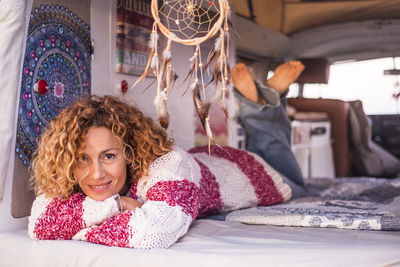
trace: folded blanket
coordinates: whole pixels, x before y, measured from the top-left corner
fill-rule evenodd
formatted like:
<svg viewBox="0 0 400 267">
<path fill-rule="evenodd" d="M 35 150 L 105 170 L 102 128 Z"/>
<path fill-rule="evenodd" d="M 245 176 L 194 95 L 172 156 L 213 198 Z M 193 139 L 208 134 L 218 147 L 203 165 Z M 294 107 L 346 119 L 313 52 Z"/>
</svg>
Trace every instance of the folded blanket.
<svg viewBox="0 0 400 267">
<path fill-rule="evenodd" d="M 273 206 L 263 207 L 256 207 L 234 211 L 213 218 L 216 219 L 224 219 L 228 221 L 236 221 L 248 224 L 262 224 L 283 226 L 320 227 L 366 230 L 375 230 L 400 231 L 400 178 L 394 179 L 360 178 L 338 178 L 336 179 L 307 179 L 308 191 L 307 195 L 303 198 L 295 199 L 285 203 Z"/>
</svg>

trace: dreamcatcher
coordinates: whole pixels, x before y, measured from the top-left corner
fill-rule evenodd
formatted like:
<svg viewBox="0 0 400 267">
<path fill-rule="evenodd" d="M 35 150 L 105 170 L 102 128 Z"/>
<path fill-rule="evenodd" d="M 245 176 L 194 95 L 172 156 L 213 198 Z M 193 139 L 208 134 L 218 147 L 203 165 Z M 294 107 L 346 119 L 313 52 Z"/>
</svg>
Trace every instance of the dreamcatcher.
<svg viewBox="0 0 400 267">
<path fill-rule="evenodd" d="M 177 78 L 171 63 L 171 43 L 175 42 L 194 47 L 194 54 L 189 60 L 189 72 L 181 84 L 189 83 L 189 85 L 185 92 L 190 89 L 193 96 L 193 100 L 197 113 L 210 141 L 213 140 L 210 124 L 209 111 L 211 104 L 219 103 L 228 119 L 228 115 L 225 98 L 227 88 L 229 68 L 227 61 L 229 57 L 229 34 L 228 19 L 230 8 L 227 0 L 212 1 L 206 0 L 174 0 L 166 1 L 152 0 L 151 9 L 154 20 L 153 28 L 149 43 L 150 51 L 148 61 L 144 72 L 132 87 L 142 80 L 153 70 L 157 83 L 157 93 L 154 101 L 161 126 L 167 129 L 169 122 L 169 117 L 166 106 L 170 90 Z M 200 45 L 205 41 L 219 34 L 212 50 L 208 55 L 207 62 L 203 63 L 201 54 Z M 166 46 L 160 56 L 158 49 L 159 38 L 158 30 L 167 38 Z M 214 83 L 214 96 L 207 100 L 205 89 L 210 83 Z M 205 85 L 204 76 L 206 71 L 212 71 L 212 80 Z"/>
</svg>

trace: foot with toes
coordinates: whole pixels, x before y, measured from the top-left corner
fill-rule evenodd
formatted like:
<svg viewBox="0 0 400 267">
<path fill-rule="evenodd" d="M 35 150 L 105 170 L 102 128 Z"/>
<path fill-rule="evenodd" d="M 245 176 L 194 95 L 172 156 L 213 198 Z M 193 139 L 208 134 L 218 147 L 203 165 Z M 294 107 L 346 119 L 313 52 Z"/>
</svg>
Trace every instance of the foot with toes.
<svg viewBox="0 0 400 267">
<path fill-rule="evenodd" d="M 267 86 L 274 89 L 281 95 L 287 91 L 290 84 L 296 81 L 304 69 L 304 65 L 299 61 L 290 61 L 280 65 L 274 70 L 274 74 L 266 83 Z M 242 63 L 238 63 L 231 71 L 232 81 L 236 89 L 246 98 L 254 102 L 265 103 L 262 98 L 259 97 L 255 82 L 249 70 L 246 65 Z"/>
<path fill-rule="evenodd" d="M 301 73 L 304 69 L 304 65 L 299 61 L 290 61 L 280 65 L 275 69 L 274 74 L 266 83 L 267 86 L 276 90 L 281 95 L 287 91 L 290 84 L 291 84 L 297 80 Z"/>
<path fill-rule="evenodd" d="M 231 71 L 232 81 L 236 89 L 246 98 L 254 102 L 258 102 L 259 100 L 257 89 L 253 78 L 248 68 L 245 64 L 242 63 L 238 63 Z"/>
</svg>

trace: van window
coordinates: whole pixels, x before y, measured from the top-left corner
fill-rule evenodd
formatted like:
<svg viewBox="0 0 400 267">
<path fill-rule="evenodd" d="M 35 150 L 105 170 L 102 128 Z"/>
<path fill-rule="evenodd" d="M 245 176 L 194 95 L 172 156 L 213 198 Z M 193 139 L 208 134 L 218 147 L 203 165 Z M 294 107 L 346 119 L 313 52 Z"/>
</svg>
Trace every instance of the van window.
<svg viewBox="0 0 400 267">
<path fill-rule="evenodd" d="M 400 94 L 400 75 L 384 75 L 384 70 L 393 69 L 397 66 L 400 68 L 400 58 L 383 58 L 371 60 L 350 62 L 336 63 L 331 65 L 330 69 L 329 84 L 305 84 L 303 96 L 311 98 L 328 98 L 341 99 L 346 101 L 351 100 L 361 100 L 366 114 L 399 114 L 400 108 L 400 97 L 397 102 L 393 95 Z M 296 97 L 298 94 L 298 84 L 293 84 L 290 88 L 289 97 Z"/>
</svg>

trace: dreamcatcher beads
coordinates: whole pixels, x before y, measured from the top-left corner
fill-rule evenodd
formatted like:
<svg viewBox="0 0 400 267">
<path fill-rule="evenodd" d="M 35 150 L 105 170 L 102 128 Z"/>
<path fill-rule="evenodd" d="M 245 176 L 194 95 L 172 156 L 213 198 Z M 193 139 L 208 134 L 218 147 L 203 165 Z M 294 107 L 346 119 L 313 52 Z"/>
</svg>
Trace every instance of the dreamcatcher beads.
<svg viewBox="0 0 400 267">
<path fill-rule="evenodd" d="M 155 50 L 157 49 L 158 41 L 158 35 L 157 31 L 156 26 L 154 26 L 151 34 L 149 42 L 149 46 L 150 48 Z"/>
</svg>

